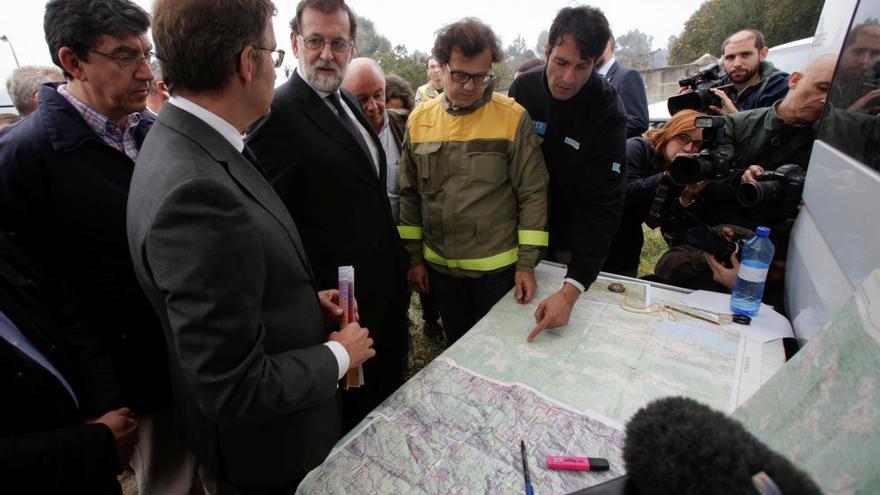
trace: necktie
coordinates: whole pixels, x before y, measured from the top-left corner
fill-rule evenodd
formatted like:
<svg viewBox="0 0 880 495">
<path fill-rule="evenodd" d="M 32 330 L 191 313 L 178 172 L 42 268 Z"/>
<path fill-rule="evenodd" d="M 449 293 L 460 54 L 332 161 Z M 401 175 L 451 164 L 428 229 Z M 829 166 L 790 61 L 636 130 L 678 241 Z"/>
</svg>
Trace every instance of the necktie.
<svg viewBox="0 0 880 495">
<path fill-rule="evenodd" d="M 256 155 L 252 151 L 249 147 L 245 144 L 242 150 L 242 154 L 247 160 L 251 162 L 254 167 L 268 180 L 270 180 L 266 172 L 257 159 Z"/>
<path fill-rule="evenodd" d="M 356 125 L 351 119 L 343 107 L 341 102 L 339 93 L 334 93 L 327 96 L 327 98 L 336 109 L 338 114 L 339 119 L 343 125 L 349 132 L 356 141 L 368 159 L 375 172 L 376 166 L 369 148 L 363 137 L 362 133 Z"/>
</svg>

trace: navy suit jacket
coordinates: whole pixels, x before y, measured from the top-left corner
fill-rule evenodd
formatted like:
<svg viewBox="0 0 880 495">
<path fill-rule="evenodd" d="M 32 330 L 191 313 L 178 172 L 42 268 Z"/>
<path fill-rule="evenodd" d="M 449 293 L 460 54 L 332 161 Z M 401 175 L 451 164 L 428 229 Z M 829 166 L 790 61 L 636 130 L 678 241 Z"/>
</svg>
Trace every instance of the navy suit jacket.
<svg viewBox="0 0 880 495">
<path fill-rule="evenodd" d="M 609 69 L 606 75 L 606 79 L 617 91 L 626 109 L 627 119 L 626 138 L 641 136 L 648 128 L 649 119 L 645 85 L 638 71 L 623 65 L 615 61 Z"/>
</svg>

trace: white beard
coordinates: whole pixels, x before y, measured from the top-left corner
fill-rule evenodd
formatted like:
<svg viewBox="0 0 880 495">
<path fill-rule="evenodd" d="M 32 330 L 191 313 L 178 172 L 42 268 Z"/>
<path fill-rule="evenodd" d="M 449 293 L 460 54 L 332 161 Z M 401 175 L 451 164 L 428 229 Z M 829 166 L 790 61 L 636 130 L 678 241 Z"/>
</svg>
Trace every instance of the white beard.
<svg viewBox="0 0 880 495">
<path fill-rule="evenodd" d="M 303 78 L 307 81 L 309 85 L 318 90 L 328 93 L 333 93 L 337 91 L 344 77 L 344 73 L 335 61 L 331 62 L 325 62 L 320 59 L 316 60 L 312 67 L 306 67 L 304 57 L 298 58 L 298 68 Z M 336 70 L 336 75 L 332 76 L 326 76 L 318 75 L 314 70 L 318 68 L 331 68 Z"/>
</svg>

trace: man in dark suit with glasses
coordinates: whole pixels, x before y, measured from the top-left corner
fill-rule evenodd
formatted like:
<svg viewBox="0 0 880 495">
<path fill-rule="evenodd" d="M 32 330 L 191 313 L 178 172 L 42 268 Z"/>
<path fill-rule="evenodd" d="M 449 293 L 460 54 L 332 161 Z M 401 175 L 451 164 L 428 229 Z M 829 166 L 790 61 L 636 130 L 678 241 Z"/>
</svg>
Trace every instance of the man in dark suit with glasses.
<svg viewBox="0 0 880 495">
<path fill-rule="evenodd" d="M 370 329 L 378 356 L 364 364 L 364 386 L 343 390 L 343 428 L 351 428 L 403 383 L 402 363 L 408 354 L 408 292 L 405 279 L 405 255 L 395 226 L 386 192 L 387 164 L 381 143 L 354 96 L 339 87 L 355 50 L 356 17 L 342 0 L 302 0 L 291 23 L 291 44 L 299 65 L 290 80 L 276 90 L 269 117 L 251 128 L 248 141 L 294 219 L 315 272 L 318 289 L 333 289 L 338 285 L 337 267 L 351 265 L 355 270 L 355 291 L 362 324 Z"/>
</svg>

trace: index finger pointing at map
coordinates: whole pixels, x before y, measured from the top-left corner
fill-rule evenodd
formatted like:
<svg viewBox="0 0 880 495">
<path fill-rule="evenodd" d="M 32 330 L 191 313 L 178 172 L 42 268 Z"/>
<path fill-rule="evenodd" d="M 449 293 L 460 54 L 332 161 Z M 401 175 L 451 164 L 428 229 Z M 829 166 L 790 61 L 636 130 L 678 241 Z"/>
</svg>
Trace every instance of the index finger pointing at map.
<svg viewBox="0 0 880 495">
<path fill-rule="evenodd" d="M 548 326 L 550 321 L 548 315 L 545 313 L 543 317 L 533 329 L 532 329 L 527 338 L 527 341 L 530 342 L 540 333 L 545 330 Z"/>
</svg>

